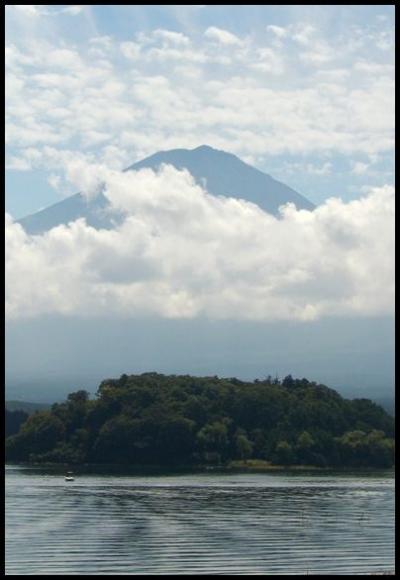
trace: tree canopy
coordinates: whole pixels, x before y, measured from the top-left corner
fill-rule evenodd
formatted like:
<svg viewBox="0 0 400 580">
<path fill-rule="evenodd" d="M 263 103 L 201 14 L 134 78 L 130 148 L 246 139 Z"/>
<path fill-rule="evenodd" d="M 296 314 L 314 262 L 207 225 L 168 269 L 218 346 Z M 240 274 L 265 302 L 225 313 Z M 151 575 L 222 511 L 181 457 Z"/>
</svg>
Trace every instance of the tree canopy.
<svg viewBox="0 0 400 580">
<path fill-rule="evenodd" d="M 17 433 L 22 425 L 28 417 L 28 413 L 20 409 L 12 410 L 5 408 L 5 436 L 13 435 Z"/>
<path fill-rule="evenodd" d="M 394 447 L 394 419 L 378 405 L 367 399 L 348 400 L 324 385 L 289 376 L 280 381 L 276 378 L 244 382 L 234 378 L 180 376 L 146 373 L 139 375 L 123 375 L 118 379 L 107 379 L 100 384 L 95 399 L 91 399 L 86 391 L 72 392 L 65 402 L 54 404 L 50 410 L 37 412 L 25 420 L 19 432 L 6 439 L 6 458 L 10 461 L 109 463 L 170 466 L 208 464 L 222 464 L 232 460 L 260 459 L 283 465 L 350 466 L 387 467 L 393 465 Z"/>
</svg>

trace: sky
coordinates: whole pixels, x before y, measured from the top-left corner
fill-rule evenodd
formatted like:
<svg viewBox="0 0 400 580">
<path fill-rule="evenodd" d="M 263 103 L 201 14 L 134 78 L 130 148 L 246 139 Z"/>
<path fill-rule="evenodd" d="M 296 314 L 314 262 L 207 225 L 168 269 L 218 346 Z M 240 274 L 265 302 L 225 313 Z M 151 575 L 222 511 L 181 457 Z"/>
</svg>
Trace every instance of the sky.
<svg viewBox="0 0 400 580">
<path fill-rule="evenodd" d="M 266 373 L 273 372 L 283 356 L 288 373 L 291 360 L 309 361 L 298 368 L 308 376 L 319 367 L 321 379 L 334 376 L 341 359 L 353 353 L 359 369 L 370 361 L 374 387 L 392 386 L 392 363 L 394 295 L 394 9 L 392 5 L 241 6 L 7 5 L 6 12 L 6 314 L 8 322 L 8 361 L 14 361 L 13 372 L 48 374 L 59 365 L 49 344 L 33 361 L 29 351 L 51 319 L 52 346 L 59 345 L 66 361 L 78 344 L 86 354 L 86 367 L 96 367 L 95 337 L 109 332 L 110 325 L 130 321 L 117 344 L 131 344 L 119 372 L 134 371 L 126 366 L 140 350 L 138 343 L 148 321 L 171 321 L 169 351 L 155 331 L 141 360 L 155 360 L 152 368 L 169 369 L 181 347 L 172 322 L 187 321 L 187 333 L 203 337 L 181 367 L 213 375 L 216 367 L 241 376 L 258 375 L 267 352 L 275 352 Z M 245 200 L 213 197 L 186 172 L 169 167 L 121 174 L 122 169 L 160 150 L 197 147 L 204 144 L 232 153 L 290 186 L 318 205 L 314 212 L 284 206 L 278 219 Z M 80 191 L 89 198 L 97 195 L 101 187 L 113 211 L 123 212 L 124 221 L 112 231 L 94 230 L 82 220 L 30 237 L 15 220 Z M 201 324 L 216 324 L 217 346 L 199 329 Z M 385 347 L 373 356 L 373 338 L 380 326 Z M 229 350 L 226 345 L 233 336 L 228 322 L 233 321 L 241 349 Z M 352 326 L 355 343 L 350 350 L 340 335 Z M 304 359 L 304 335 L 313 334 L 312 348 Z M 63 337 L 63 321 L 75 321 L 74 331 Z M 339 379 L 343 385 L 351 375 L 351 362 Z M 274 344 L 277 323 L 282 333 L 278 350 Z M 250 364 L 254 343 L 258 345 L 253 368 Z M 327 347 L 325 338 L 332 332 L 333 342 Z"/>
<path fill-rule="evenodd" d="M 205 144 L 233 153 L 289 185 L 317 204 L 332 196 L 355 200 L 370 188 L 393 184 L 394 117 L 394 6 L 388 5 L 223 6 L 191 5 L 144 6 L 102 5 L 7 5 L 6 10 L 6 211 L 18 219 L 77 191 L 65 175 L 67 162 L 78 158 L 116 168 L 123 168 L 157 151 L 178 147 L 192 148 Z"/>
</svg>

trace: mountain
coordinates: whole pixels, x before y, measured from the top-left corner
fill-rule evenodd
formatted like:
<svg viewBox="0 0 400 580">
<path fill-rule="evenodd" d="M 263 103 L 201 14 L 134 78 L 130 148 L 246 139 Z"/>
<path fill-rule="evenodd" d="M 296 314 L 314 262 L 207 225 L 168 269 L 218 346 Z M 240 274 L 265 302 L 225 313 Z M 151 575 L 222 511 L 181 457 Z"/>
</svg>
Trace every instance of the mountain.
<svg viewBox="0 0 400 580">
<path fill-rule="evenodd" d="M 126 170 L 138 170 L 144 168 L 156 169 L 163 163 L 172 165 L 178 169 L 186 168 L 200 185 L 204 184 L 210 194 L 240 198 L 255 203 L 265 211 L 277 215 L 279 206 L 288 202 L 293 202 L 298 209 L 305 209 L 312 210 L 315 206 L 301 195 L 286 185 L 274 179 L 270 176 L 247 164 L 234 155 L 203 145 L 193 150 L 179 149 L 157 153 L 131 166 Z"/>
<path fill-rule="evenodd" d="M 234 155 L 203 145 L 192 150 L 178 149 L 157 153 L 128 167 L 125 171 L 139 170 L 145 168 L 157 169 L 162 164 L 169 164 L 179 169 L 188 169 L 198 184 L 206 188 L 210 194 L 244 199 L 256 204 L 265 211 L 278 216 L 278 208 L 288 202 L 293 202 L 298 209 L 312 210 L 315 206 L 296 191 L 259 170 L 245 163 Z M 118 221 L 118 216 L 107 212 L 108 200 L 101 194 L 89 202 L 79 193 L 18 221 L 29 234 L 39 234 L 56 226 L 84 217 L 88 224 L 96 228 L 113 228 Z"/>
</svg>

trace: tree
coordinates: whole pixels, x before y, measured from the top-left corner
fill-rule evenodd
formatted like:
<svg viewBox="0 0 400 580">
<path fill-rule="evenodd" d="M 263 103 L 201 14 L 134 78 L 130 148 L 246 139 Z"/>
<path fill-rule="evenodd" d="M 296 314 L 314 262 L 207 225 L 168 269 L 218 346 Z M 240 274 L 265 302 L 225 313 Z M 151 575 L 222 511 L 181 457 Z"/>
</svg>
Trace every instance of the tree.
<svg viewBox="0 0 400 580">
<path fill-rule="evenodd" d="M 69 394 L 67 398 L 68 401 L 73 404 L 80 404 L 85 403 L 87 402 L 89 398 L 89 394 L 87 391 L 83 390 L 79 390 L 77 391 Z"/>
<path fill-rule="evenodd" d="M 291 374 L 289 374 L 283 379 L 282 384 L 284 387 L 290 389 L 294 387 L 295 386 L 295 382 Z"/>
<path fill-rule="evenodd" d="M 297 460 L 302 464 L 312 464 L 314 458 L 313 451 L 315 444 L 314 440 L 308 431 L 303 431 L 298 438 L 296 444 L 296 450 Z"/>
<path fill-rule="evenodd" d="M 228 445 L 228 429 L 226 423 L 219 421 L 214 421 L 216 422 L 206 424 L 197 434 L 197 442 L 202 452 L 205 459 L 213 460 L 219 462 L 225 455 L 226 449 Z"/>
<path fill-rule="evenodd" d="M 250 436 L 251 434 L 251 439 L 253 446 L 253 456 L 257 458 L 265 458 L 267 449 L 267 441 L 266 436 L 264 430 L 259 428 L 251 430 Z"/>
<path fill-rule="evenodd" d="M 29 415 L 25 412 L 21 410 L 9 411 L 6 407 L 5 412 L 5 436 L 7 437 L 15 434 L 19 431 L 21 426 L 27 419 Z"/>
<path fill-rule="evenodd" d="M 9 459 L 29 460 L 30 456 L 39 455 L 47 452 L 56 446 L 59 442 L 63 440 L 65 433 L 65 427 L 58 417 L 54 416 L 48 411 L 41 411 L 33 414 L 25 421 L 18 434 L 11 437 L 7 450 Z"/>
<path fill-rule="evenodd" d="M 253 444 L 248 438 L 245 431 L 241 430 L 237 430 L 235 437 L 236 451 L 241 460 L 246 460 L 252 456 L 253 448 Z"/>
<path fill-rule="evenodd" d="M 158 446 L 160 459 L 160 463 L 167 463 L 172 464 L 187 463 L 192 461 L 192 454 L 194 450 L 195 437 L 194 436 L 194 429 L 195 423 L 187 419 L 179 417 L 171 417 L 160 425 L 160 429 L 158 435 Z"/>
<path fill-rule="evenodd" d="M 137 437 L 138 426 L 138 422 L 126 416 L 119 415 L 106 421 L 100 430 L 97 438 L 94 443 L 93 454 L 97 461 L 113 463 L 120 463 L 135 462 L 137 458 L 135 451 L 135 441 Z"/>
<path fill-rule="evenodd" d="M 337 439 L 341 463 L 348 465 L 352 465 L 356 466 L 361 465 L 365 456 L 365 442 L 366 432 L 359 430 L 355 430 L 353 431 L 349 431 L 345 433 Z"/>
<path fill-rule="evenodd" d="M 273 462 L 277 464 L 285 465 L 289 465 L 295 463 L 296 457 L 295 459 L 295 454 L 292 447 L 288 442 L 284 440 L 285 441 L 279 441 L 276 446 L 275 453 L 273 457 Z"/>
<path fill-rule="evenodd" d="M 385 432 L 378 430 L 372 430 L 366 437 L 366 444 L 368 455 L 368 459 L 369 463 L 378 467 L 391 467 L 394 462 L 394 441 L 385 437 Z"/>
</svg>

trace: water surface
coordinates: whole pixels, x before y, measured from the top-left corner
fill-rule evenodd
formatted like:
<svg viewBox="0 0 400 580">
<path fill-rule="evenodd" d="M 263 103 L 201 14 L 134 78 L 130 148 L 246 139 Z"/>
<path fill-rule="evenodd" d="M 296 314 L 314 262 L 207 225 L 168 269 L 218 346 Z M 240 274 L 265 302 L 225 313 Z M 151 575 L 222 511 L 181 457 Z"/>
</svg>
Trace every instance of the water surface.
<svg viewBox="0 0 400 580">
<path fill-rule="evenodd" d="M 6 470 L 6 574 L 88 574 L 361 574 L 394 569 L 394 476 L 388 473 L 362 474 L 215 474 L 165 475 L 150 476 L 81 474 L 72 482 L 66 482 L 61 474 L 47 473 L 42 469 L 8 466 Z"/>
</svg>

